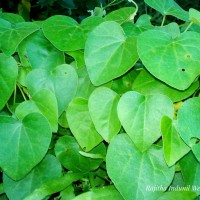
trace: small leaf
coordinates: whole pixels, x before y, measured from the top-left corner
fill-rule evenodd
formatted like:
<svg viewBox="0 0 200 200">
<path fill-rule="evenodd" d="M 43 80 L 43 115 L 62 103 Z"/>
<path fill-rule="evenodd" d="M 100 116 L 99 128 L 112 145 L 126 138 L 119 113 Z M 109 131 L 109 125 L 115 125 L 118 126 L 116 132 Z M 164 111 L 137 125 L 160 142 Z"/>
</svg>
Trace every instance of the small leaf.
<svg viewBox="0 0 200 200">
<path fill-rule="evenodd" d="M 174 88 L 173 88 L 157 79 L 148 72 L 147 70 L 143 69 L 140 73 L 135 79 L 132 86 L 132 90 L 139 92 L 144 95 L 162 94 L 167 96 L 174 102 L 178 102 L 190 96 L 196 91 L 199 86 L 199 83 L 200 82 L 196 81 L 187 89 L 183 91 L 178 90 Z"/>
<path fill-rule="evenodd" d="M 18 72 L 18 68 L 17 63 L 14 58 L 9 56 L 9 57 L 1 53 L 0 54 L 0 91 L 0 110 L 3 108 L 12 94 L 13 91 L 15 87 L 15 83 L 17 78 Z"/>
<path fill-rule="evenodd" d="M 74 68 L 69 65 L 65 64 L 58 66 L 52 70 L 51 71 L 43 69 L 36 69 L 30 72 L 27 77 L 27 86 L 29 91 L 31 95 L 33 95 L 40 90 L 45 88 L 51 90 L 55 95 L 57 99 L 58 109 L 58 115 L 60 116 L 62 113 L 67 107 L 69 103 L 73 98 L 75 96 L 78 84 L 78 77 L 76 72 Z"/>
<path fill-rule="evenodd" d="M 137 51 L 136 46 L 136 36 L 127 37 L 124 33 L 122 27 L 117 23 L 112 21 L 108 21 L 102 23 L 90 32 L 87 39 L 85 49 L 85 61 L 89 76 L 92 82 L 95 86 L 103 84 L 109 81 L 122 75 L 130 69 L 138 59 Z"/>
<path fill-rule="evenodd" d="M 122 125 L 129 136 L 139 150 L 143 152 L 149 148 L 161 135 L 160 123 L 163 116 L 167 116 L 173 119 L 173 104 L 167 96 L 162 95 L 158 94 L 146 96 L 136 92 L 131 91 L 122 95 L 119 101 L 118 106 L 118 116 L 120 120 Z"/>
<path fill-rule="evenodd" d="M 73 51 L 81 49 L 83 49 L 85 44 L 85 35 L 83 30 L 75 20 L 67 16 L 56 15 L 49 18 L 44 21 L 42 29 L 46 38 L 57 48 L 61 51 Z"/>
<path fill-rule="evenodd" d="M 149 30 L 139 35 L 138 40 L 138 53 L 140 58 L 147 69 L 147 70 L 157 78 L 171 86 L 179 90 L 184 90 L 188 88 L 194 81 L 196 77 L 200 74 L 200 67 L 199 69 L 200 62 L 200 34 L 196 32 L 189 31 L 181 34 L 176 38 L 172 38 L 172 35 L 166 32 L 155 30 Z"/>
<path fill-rule="evenodd" d="M 31 172 L 24 178 L 18 181 L 15 181 L 10 178 L 4 174 L 3 179 L 4 187 L 7 197 L 8 195 L 9 200 L 21 200 L 23 199 L 30 194 L 37 188 L 38 188 L 46 182 L 59 177 L 62 175 L 62 169 L 60 164 L 56 159 L 55 157 L 51 155 L 47 155 Z"/>
<path fill-rule="evenodd" d="M 119 96 L 115 92 L 108 88 L 103 87 L 99 87 L 90 95 L 88 103 L 89 111 L 90 115 L 95 127 L 99 134 L 103 137 L 105 141 L 110 142 L 113 137 L 118 133 L 121 127 L 121 124 L 118 118 L 117 111 L 117 105 L 119 100 Z"/>
<path fill-rule="evenodd" d="M 76 196 L 73 200 L 101 200 L 105 199 L 106 200 L 106 199 L 117 200 L 124 200 L 120 193 L 118 192 L 114 186 L 106 186 L 106 187 L 95 189 L 90 190 L 89 192 L 83 193 L 80 195 Z"/>
<path fill-rule="evenodd" d="M 190 21 L 194 23 L 195 24 L 200 25 L 200 12 L 197 10 L 193 8 L 190 8 L 189 11 L 189 17 Z"/>
<path fill-rule="evenodd" d="M 190 149 L 183 141 L 180 137 L 176 127 L 176 122 L 167 117 L 163 117 L 161 123 L 161 128 L 163 139 L 164 156 L 168 166 L 172 166 L 173 165 L 181 158 L 190 151 Z"/>
<path fill-rule="evenodd" d="M 83 149 L 87 152 L 89 151 L 102 142 L 102 138 L 98 133 L 96 130 L 89 114 L 88 107 L 88 102 L 86 99 L 80 98 L 74 98 L 69 105 L 66 113 L 69 126 L 69 128 L 81 147 Z"/>
<path fill-rule="evenodd" d="M 162 153 L 162 149 L 154 145 L 152 145 L 150 149 L 142 153 L 138 151 L 134 144 L 129 137 L 125 134 L 119 134 L 112 140 L 108 148 L 107 157 L 107 168 L 108 174 L 111 179 L 116 187 L 122 195 L 126 200 L 154 200 L 158 198 L 167 188 L 170 184 L 173 178 L 174 174 L 174 167 L 169 168 L 165 161 Z M 164 190 L 154 191 L 149 191 L 148 188 L 153 186 L 162 186 Z"/>
<path fill-rule="evenodd" d="M 18 120 L 11 117 L 5 116 L 0 116 L 0 139 L 1 137 L 0 144 L 1 148 L 0 155 L 0 165 L 5 173 L 9 176 L 14 180 L 18 180 L 22 178 L 31 171 L 32 168 L 40 162 L 46 153 L 48 149 L 51 139 L 51 129 L 49 124 L 45 117 L 38 113 L 31 113 L 25 117 L 22 121 L 18 121 Z"/>
<path fill-rule="evenodd" d="M 134 20 L 133 19 L 135 15 L 135 8 L 133 7 L 123 7 L 125 8 L 121 8 L 117 10 L 115 10 L 106 15 L 104 19 L 107 21 L 115 21 L 120 24 L 122 24 L 128 21 Z"/>
<path fill-rule="evenodd" d="M 57 101 L 55 96 L 51 91 L 46 89 L 41 89 L 43 90 L 40 90 L 34 94 L 31 100 L 22 102 L 16 109 L 15 112 L 16 116 L 21 120 L 27 115 L 33 113 L 33 112 L 37 112 L 43 114 L 48 120 L 52 127 L 52 131 L 55 132 L 57 131 L 58 127 L 58 114 Z"/>
<path fill-rule="evenodd" d="M 188 12 L 187 12 L 180 7 L 174 0 L 158 0 L 160 1 L 154 0 L 145 0 L 145 3 L 149 5 L 151 7 L 160 12 L 163 16 L 170 15 L 175 17 L 184 21 L 188 21 L 189 15 L 188 17 Z"/>
<path fill-rule="evenodd" d="M 82 150 L 77 142 L 74 137 L 68 136 L 64 136 L 59 138 L 55 146 L 55 152 L 56 156 L 60 162 L 65 168 L 74 172 L 87 172 L 92 171 L 98 168 L 103 161 L 103 159 L 93 159 L 85 157 L 78 152 Z M 104 147 L 103 142 L 89 152 L 92 154 L 101 154 L 105 156 L 106 152 L 105 146 Z"/>
</svg>

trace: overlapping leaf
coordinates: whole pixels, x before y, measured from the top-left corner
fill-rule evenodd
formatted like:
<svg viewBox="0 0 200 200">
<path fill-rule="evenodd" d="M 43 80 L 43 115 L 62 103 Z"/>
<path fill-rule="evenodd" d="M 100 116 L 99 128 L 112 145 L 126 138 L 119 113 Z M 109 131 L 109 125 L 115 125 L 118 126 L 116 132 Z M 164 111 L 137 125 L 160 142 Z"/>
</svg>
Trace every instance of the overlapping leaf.
<svg viewBox="0 0 200 200">
<path fill-rule="evenodd" d="M 155 30 L 151 30 L 143 33 L 138 37 L 138 51 L 140 58 L 145 66 L 149 72 L 162 81 L 175 88 L 180 90 L 184 90 L 188 88 L 194 81 L 196 77 L 200 74 L 200 67 L 199 69 L 200 61 L 200 34 L 192 31 L 181 34 L 175 38 L 169 33 L 161 31 Z"/>
<path fill-rule="evenodd" d="M 128 135 L 124 134 L 121 134 L 116 136 L 111 142 L 108 148 L 107 157 L 106 159 L 107 163 L 107 168 L 108 174 L 111 179 L 119 191 L 126 200 L 154 200 L 161 196 L 165 189 L 168 187 L 172 180 L 174 175 L 174 167 L 170 168 L 167 166 L 163 156 L 161 148 L 153 145 L 149 150 L 143 153 L 137 150 L 134 144 L 130 139 Z M 160 186 L 161 184 L 164 189 L 156 191 L 152 191 L 147 188 L 155 186 Z"/>
<path fill-rule="evenodd" d="M 88 36 L 85 47 L 85 61 L 89 76 L 93 84 L 97 86 L 105 83 L 111 80 L 120 76 L 129 70 L 134 64 L 138 59 L 137 51 L 136 46 L 136 36 L 127 37 L 124 33 L 122 27 L 117 23 L 112 21 L 108 21 L 102 23 L 93 30 Z"/>
<path fill-rule="evenodd" d="M 122 125 L 129 136 L 136 146 L 140 151 L 144 151 L 148 149 L 161 135 L 160 124 L 163 116 L 167 116 L 173 119 L 173 105 L 169 98 L 166 96 L 158 94 L 153 95 L 145 96 L 139 93 L 131 91 L 124 94 L 120 99 L 118 105 L 118 116 L 120 120 Z"/>
<path fill-rule="evenodd" d="M 1 148 L 0 153 L 0 166 L 6 174 L 14 180 L 18 180 L 22 178 L 31 171 L 32 168 L 40 162 L 46 153 L 48 149 L 51 139 L 51 128 L 48 122 L 44 116 L 38 113 L 31 113 L 25 117 L 22 121 L 16 119 L 8 116 L 0 116 L 0 139 L 1 137 L 0 144 Z"/>
</svg>

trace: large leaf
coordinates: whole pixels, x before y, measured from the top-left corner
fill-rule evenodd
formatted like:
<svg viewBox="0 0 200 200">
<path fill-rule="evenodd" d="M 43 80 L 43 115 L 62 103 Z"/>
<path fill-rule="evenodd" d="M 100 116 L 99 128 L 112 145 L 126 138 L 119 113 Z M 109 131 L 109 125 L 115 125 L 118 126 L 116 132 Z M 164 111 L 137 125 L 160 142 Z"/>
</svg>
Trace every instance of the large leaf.
<svg viewBox="0 0 200 200">
<path fill-rule="evenodd" d="M 75 20 L 67 16 L 56 15 L 58 16 L 53 16 L 44 21 L 43 26 L 42 28 L 45 36 L 53 45 L 61 51 L 74 51 L 76 50 L 83 49 L 85 44 L 85 35 L 83 30 Z"/>
<path fill-rule="evenodd" d="M 82 156 L 79 152 L 79 151 L 83 151 L 82 150 L 77 142 L 74 137 L 69 136 L 65 136 L 59 138 L 55 146 L 55 152 L 56 156 L 62 165 L 69 170 L 73 171 L 74 172 L 87 172 L 92 171 L 98 168 L 103 161 L 103 159 L 93 159 Z M 96 154 L 101 154 L 105 156 L 106 152 L 105 146 L 104 147 L 103 143 L 100 144 L 89 152 L 89 153 Z"/>
<path fill-rule="evenodd" d="M 178 90 L 174 88 L 173 88 L 157 79 L 148 72 L 147 70 L 143 69 L 134 81 L 132 86 L 132 90 L 142 93 L 143 95 L 162 94 L 167 96 L 174 102 L 178 102 L 190 96 L 196 91 L 199 86 L 199 82 L 197 81 L 196 81 L 187 89 L 183 91 Z"/>
<path fill-rule="evenodd" d="M 122 125 L 129 136 L 136 146 L 140 151 L 144 151 L 148 149 L 161 135 L 160 123 L 163 116 L 167 116 L 173 119 L 173 104 L 167 96 L 162 95 L 158 94 L 145 96 L 139 93 L 132 91 L 126 93 L 120 98 L 118 106 L 118 115 Z"/>
<path fill-rule="evenodd" d="M 169 118 L 165 116 L 165 117 L 162 118 L 161 127 L 161 128 L 163 139 L 164 156 L 168 166 L 172 166 L 173 165 L 181 158 L 187 153 L 190 151 L 190 148 L 184 143 L 179 134 L 176 127 L 177 125 L 176 121 L 173 121 Z"/>
<path fill-rule="evenodd" d="M 70 130 L 78 142 L 82 149 L 86 150 L 84 151 L 89 151 L 99 144 L 103 139 L 102 138 L 98 133 L 96 130 L 89 114 L 88 107 L 88 102 L 86 99 L 80 98 L 76 98 L 71 101 L 71 102 L 68 107 L 66 114 L 67 114 L 67 118 Z"/>
<path fill-rule="evenodd" d="M 59 116 L 60 116 L 62 112 L 66 109 L 69 103 L 72 99 L 75 96 L 78 84 L 78 77 L 76 72 L 74 68 L 69 65 L 65 64 L 58 66 L 54 69 L 50 71 L 42 69 L 36 69 L 30 72 L 27 77 L 27 86 L 29 90 L 29 92 L 33 95 L 40 90 L 45 88 L 51 90 L 55 95 L 57 99 L 58 107 L 58 112 Z"/>
<path fill-rule="evenodd" d="M 48 149 L 51 139 L 51 129 L 49 124 L 45 117 L 38 113 L 31 113 L 25 117 L 21 122 L 16 119 L 11 117 L 5 116 L 0 116 L 0 144 L 1 148 L 0 153 L 0 165 L 4 172 L 14 180 L 18 180 L 24 177 L 28 173 L 29 173 L 34 166 L 40 162 L 46 153 Z"/>
<path fill-rule="evenodd" d="M 145 66 L 149 72 L 162 81 L 175 88 L 180 90 L 184 90 L 188 88 L 200 73 L 200 67 L 199 69 L 200 61 L 200 34 L 196 32 L 189 31 L 181 34 L 175 38 L 169 33 L 157 30 L 152 30 L 142 33 L 138 38 L 138 51 L 140 58 Z"/>
<path fill-rule="evenodd" d="M 0 110 L 2 109 L 7 102 L 11 95 L 14 89 L 16 80 L 17 78 L 18 72 L 18 68 L 17 63 L 13 57 L 9 57 L 1 53 L 0 54 L 0 91 Z"/>
<path fill-rule="evenodd" d="M 44 36 L 41 30 L 32 34 L 22 41 L 18 48 L 18 51 L 22 65 L 25 66 L 30 66 L 33 68 L 31 69 L 41 68 L 50 70 L 54 68 L 59 65 L 64 64 L 64 53 L 56 49 Z"/>
<path fill-rule="evenodd" d="M 198 97 L 194 97 L 196 98 L 191 98 L 184 102 L 182 106 L 180 108 L 178 112 L 177 120 L 178 124 L 178 129 L 182 138 L 185 142 L 185 143 L 191 147 L 196 157 L 200 160 L 200 155 L 199 157 L 200 150 L 200 146 L 198 142 L 199 142 L 200 138 L 200 98 Z"/>
<path fill-rule="evenodd" d="M 188 185 L 190 186 L 190 190 L 194 192 L 199 195 L 200 195 L 199 182 L 200 184 L 200 175 L 199 177 L 200 171 L 200 164 L 196 159 L 192 152 L 191 152 L 188 154 L 182 159 L 181 160 L 179 163 L 180 163 L 181 170 L 183 178 L 184 178 L 185 184 L 187 187 Z"/>
<path fill-rule="evenodd" d="M 51 91 L 46 89 L 41 89 L 43 90 L 40 90 L 34 94 L 31 100 L 22 102 L 17 108 L 16 107 L 15 113 L 20 120 L 21 120 L 27 115 L 31 113 L 36 112 L 43 114 L 48 120 L 51 125 L 53 133 L 54 132 L 56 132 L 58 128 L 58 114 L 57 101 L 55 96 Z"/>
<path fill-rule="evenodd" d="M 42 162 L 37 165 L 25 178 L 18 181 L 15 181 L 10 178 L 4 174 L 3 179 L 4 187 L 6 194 L 9 198 L 9 200 L 20 200 L 24 199 L 27 195 L 31 194 L 35 189 L 40 187 L 41 185 L 50 180 L 61 176 L 62 174 L 62 169 L 60 164 L 56 159 L 55 157 L 51 155 L 47 155 Z"/>
<path fill-rule="evenodd" d="M 90 115 L 95 127 L 99 134 L 103 137 L 105 141 L 110 142 L 110 141 L 119 131 L 121 127 L 121 124 L 118 118 L 117 111 L 117 105 L 119 100 L 119 96 L 112 90 L 108 88 L 104 87 L 99 87 L 90 95 L 88 104 Z"/>
<path fill-rule="evenodd" d="M 27 36 L 36 31 L 39 29 L 39 26 L 34 23 L 29 22 L 11 23 L 3 19 L 0 19 L 0 49 L 7 55 L 12 55 L 16 50 L 21 41 L 27 37 Z"/>
<path fill-rule="evenodd" d="M 129 70 L 134 64 L 138 59 L 137 51 L 136 46 L 136 36 L 127 37 L 124 33 L 122 27 L 117 23 L 112 21 L 108 21 L 102 23 L 89 33 L 86 43 L 85 50 L 85 61 L 89 76 L 91 80 L 94 85 L 100 85 L 120 76 Z"/>
<path fill-rule="evenodd" d="M 114 186 L 106 186 L 106 187 L 95 189 L 92 190 L 88 192 L 84 193 L 83 193 L 80 195 L 79 195 L 72 200 L 75 200 L 104 200 L 108 199 L 113 200 L 124 200 L 120 193 L 118 192 Z"/>
<path fill-rule="evenodd" d="M 143 153 L 137 150 L 134 144 L 126 134 L 121 134 L 116 136 L 111 142 L 108 148 L 107 157 L 107 168 L 108 174 L 111 179 L 124 198 L 124 199 L 129 200 L 154 200 L 158 198 L 167 188 L 171 182 L 173 178 L 174 174 L 174 167 L 168 168 L 163 156 L 161 148 L 154 145 L 147 151 Z M 162 186 L 164 190 L 152 191 L 148 189 L 156 186 Z"/>
<path fill-rule="evenodd" d="M 158 0 L 160 1 L 154 0 L 145 0 L 145 4 L 146 3 L 151 7 L 158 11 L 163 15 L 166 16 L 166 15 L 170 15 L 180 19 L 184 21 L 188 21 L 189 16 L 187 12 L 180 7 L 174 0 Z"/>
</svg>

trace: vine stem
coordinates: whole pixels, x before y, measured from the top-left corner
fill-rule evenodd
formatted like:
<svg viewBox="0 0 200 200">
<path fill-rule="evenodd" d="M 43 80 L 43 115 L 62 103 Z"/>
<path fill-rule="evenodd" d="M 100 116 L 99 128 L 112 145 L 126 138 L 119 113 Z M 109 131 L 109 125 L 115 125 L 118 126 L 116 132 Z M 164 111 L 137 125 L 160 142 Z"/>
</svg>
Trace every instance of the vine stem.
<svg viewBox="0 0 200 200">
<path fill-rule="evenodd" d="M 23 91 L 19 85 L 17 85 L 25 101 L 27 100 L 25 95 Z"/>
<path fill-rule="evenodd" d="M 192 26 L 193 22 L 190 22 L 187 27 L 184 31 L 185 32 L 187 32 L 190 27 Z"/>
<path fill-rule="evenodd" d="M 166 15 L 164 15 L 162 20 L 161 27 L 164 25 L 166 19 Z"/>
</svg>

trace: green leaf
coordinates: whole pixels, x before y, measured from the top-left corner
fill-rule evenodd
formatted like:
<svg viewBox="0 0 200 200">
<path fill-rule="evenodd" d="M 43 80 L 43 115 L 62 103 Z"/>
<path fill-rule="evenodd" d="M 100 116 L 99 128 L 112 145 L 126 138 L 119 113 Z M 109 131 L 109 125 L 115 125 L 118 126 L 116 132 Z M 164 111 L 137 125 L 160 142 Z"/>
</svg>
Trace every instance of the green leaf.
<svg viewBox="0 0 200 200">
<path fill-rule="evenodd" d="M 27 115 L 33 113 L 33 112 L 37 112 L 43 114 L 48 120 L 51 125 L 53 133 L 54 132 L 56 132 L 58 128 L 58 114 L 57 101 L 55 96 L 50 90 L 44 89 L 42 89 L 35 93 L 31 99 L 32 100 L 22 102 L 16 109 L 15 112 L 16 116 L 21 120 Z"/>
<path fill-rule="evenodd" d="M 83 149 L 87 152 L 89 151 L 102 142 L 102 138 L 98 133 L 96 130 L 89 114 L 88 107 L 88 102 L 86 99 L 80 98 L 74 98 L 69 105 L 66 113 L 69 126 L 69 128 L 81 147 Z"/>
<path fill-rule="evenodd" d="M 55 95 L 57 99 L 58 107 L 58 111 L 59 117 L 62 113 L 67 107 L 69 103 L 73 98 L 75 96 L 78 84 L 78 77 L 76 72 L 74 68 L 69 65 L 65 64 L 57 66 L 54 70 L 49 71 L 42 69 L 36 69 L 30 72 L 27 77 L 27 86 L 30 93 L 32 95 L 40 90 L 45 88 L 51 90 Z"/>
<path fill-rule="evenodd" d="M 122 195 L 126 200 L 154 200 L 158 198 L 167 188 L 171 182 L 173 178 L 174 174 L 174 167 L 168 168 L 165 161 L 162 153 L 162 149 L 154 145 L 147 151 L 143 153 L 137 150 L 133 143 L 130 139 L 127 134 L 121 134 L 116 136 L 111 142 L 108 148 L 107 157 L 107 171 L 109 176 L 114 183 L 116 187 Z M 162 184 L 163 190 L 155 191 L 150 191 L 151 187 L 161 186 Z"/>
<path fill-rule="evenodd" d="M 90 190 L 89 192 L 83 193 L 80 195 L 76 196 L 73 200 L 101 200 L 105 199 L 118 200 L 124 200 L 120 193 L 118 192 L 114 186 L 106 186 L 106 187 L 95 189 Z"/>
<path fill-rule="evenodd" d="M 12 55 L 16 50 L 18 46 L 26 37 L 39 29 L 39 25 L 38 27 L 35 23 L 28 22 L 12 23 L 11 23 L 2 19 L 0 19 L 0 49 L 7 55 Z"/>
<path fill-rule="evenodd" d="M 123 7 L 125 8 L 121 8 L 113 11 L 106 15 L 104 18 L 106 21 L 115 21 L 120 24 L 122 24 L 128 21 L 129 21 L 133 20 L 136 13 L 135 12 L 135 8 L 133 7 Z"/>
<path fill-rule="evenodd" d="M 49 18 L 45 20 L 43 24 L 42 29 L 46 38 L 57 48 L 61 51 L 73 51 L 81 49 L 83 49 L 85 44 L 85 35 L 83 30 L 75 20 L 67 16 L 56 15 Z"/>
<path fill-rule="evenodd" d="M 163 95 L 157 94 L 153 95 L 145 96 L 139 93 L 132 91 L 126 93 L 120 98 L 118 106 L 118 116 L 120 120 L 122 125 L 129 136 L 136 146 L 140 151 L 144 151 L 148 149 L 161 135 L 160 123 L 163 116 L 167 116 L 173 119 L 173 113 L 174 111 L 173 104 L 168 97 Z"/>
<path fill-rule="evenodd" d="M 200 61 L 200 34 L 192 31 L 186 32 L 181 34 L 177 37 L 173 39 L 171 34 L 166 32 L 155 30 L 151 30 L 143 33 L 139 35 L 138 40 L 138 53 L 140 58 L 145 66 L 149 72 L 162 81 L 175 88 L 180 90 L 184 90 L 188 88 L 200 73 L 200 67 L 199 69 Z"/>
<path fill-rule="evenodd" d="M 0 13 L 0 18 L 4 19 L 5 20 L 10 22 L 11 23 L 15 23 L 24 22 L 24 21 L 23 17 L 17 14 L 11 13 Z"/>
<path fill-rule="evenodd" d="M 196 159 L 192 152 L 191 152 L 188 154 L 179 162 L 180 164 L 182 175 L 184 179 L 185 183 L 185 185 L 189 185 L 190 186 L 190 190 L 194 192 L 198 195 L 200 195 L 200 185 L 199 187 L 200 179 L 200 175 L 199 177 L 200 171 L 200 164 Z"/>
<path fill-rule="evenodd" d="M 75 51 L 70 51 L 64 52 L 74 58 L 75 62 L 76 62 L 76 66 L 77 68 L 81 68 L 81 67 L 85 66 L 84 55 L 84 51 L 82 50 L 79 50 Z"/>
<path fill-rule="evenodd" d="M 62 169 L 60 164 L 53 155 L 48 155 L 34 168 L 33 169 L 25 178 L 18 181 L 15 181 L 10 178 L 4 174 L 3 179 L 4 187 L 7 197 L 8 195 L 9 200 L 21 200 L 23 199 L 30 194 L 37 188 L 38 188 L 46 182 L 58 177 L 62 176 Z"/>
<path fill-rule="evenodd" d="M 78 181 L 78 180 L 82 178 L 87 174 L 81 173 L 74 173 L 68 172 L 68 173 L 63 176 L 64 177 L 56 178 L 54 179 L 45 183 L 39 188 L 35 190 L 28 196 L 23 200 L 42 200 L 46 197 L 50 195 L 61 191 L 68 187 L 68 186 L 72 184 L 72 182 Z"/>
<path fill-rule="evenodd" d="M 0 139 L 1 137 L 0 144 L 1 148 L 0 155 L 0 165 L 5 173 L 13 179 L 18 180 L 22 178 L 31 171 L 32 168 L 40 162 L 46 153 L 48 149 L 51 139 L 51 129 L 49 124 L 45 117 L 38 113 L 31 113 L 25 117 L 22 121 L 18 121 L 18 120 L 11 117 L 5 116 L 0 116 Z"/>
<path fill-rule="evenodd" d="M 197 10 L 193 8 L 190 8 L 189 11 L 189 17 L 190 21 L 194 23 L 195 24 L 200 25 L 200 12 Z"/>
<path fill-rule="evenodd" d="M 188 146 L 189 145 L 192 149 L 193 150 L 194 148 L 194 153 L 197 158 L 199 158 L 200 146 L 198 142 L 200 138 L 200 113 L 200 98 L 198 97 L 193 97 L 195 98 L 191 98 L 184 102 L 180 108 L 179 109 L 177 119 L 178 125 L 178 129 L 180 134 L 182 138 Z"/>
<path fill-rule="evenodd" d="M 108 88 L 104 87 L 99 87 L 90 95 L 88 103 L 89 111 L 90 115 L 95 127 L 98 132 L 103 138 L 105 141 L 110 142 L 113 137 L 118 133 L 121 127 L 121 124 L 118 118 L 117 111 L 117 105 L 119 100 L 119 96 L 112 90 Z"/>
<path fill-rule="evenodd" d="M 144 95 L 162 94 L 167 96 L 174 102 L 178 102 L 190 96 L 197 90 L 199 86 L 199 83 L 200 82 L 196 81 L 187 89 L 183 91 L 178 90 L 169 86 L 157 79 L 148 72 L 147 70 L 143 69 L 134 81 L 132 86 L 132 90 L 136 91 Z"/>
<path fill-rule="evenodd" d="M 169 191 L 171 192 L 166 192 L 159 198 L 156 200 L 172 200 L 176 199 L 187 200 L 191 200 L 195 199 L 196 195 L 194 192 L 188 191 Z"/>
<path fill-rule="evenodd" d="M 22 65 L 25 66 L 31 66 L 32 69 L 40 68 L 44 69 L 51 70 L 57 66 L 63 64 L 64 64 L 64 53 L 56 49 L 44 36 L 41 30 L 38 31 L 32 34 L 22 41 L 18 48 L 18 51 Z"/>
<path fill-rule="evenodd" d="M 92 171 L 97 169 L 103 161 L 103 159 L 93 159 L 82 156 L 82 155 L 78 152 L 82 150 L 77 142 L 74 137 L 68 136 L 64 136 L 59 138 L 55 146 L 55 152 L 56 156 L 60 162 L 65 168 L 74 172 L 87 172 Z M 97 154 L 103 154 L 105 157 L 106 151 L 105 147 L 103 143 L 102 143 L 90 151 L 90 153 Z"/>
<path fill-rule="evenodd" d="M 138 59 L 137 51 L 136 46 L 136 36 L 127 37 L 124 33 L 122 27 L 117 23 L 112 21 L 108 21 L 102 23 L 89 33 L 86 43 L 85 50 L 85 61 L 89 76 L 93 84 L 97 86 L 105 83 L 109 81 L 122 75 L 130 69 Z"/>
<path fill-rule="evenodd" d="M 9 57 L 1 53 L 0 54 L 0 91 L 0 110 L 3 108 L 12 94 L 13 91 L 15 87 L 15 83 L 17 78 L 18 72 L 18 68 L 17 63 L 14 58 L 9 56 Z"/>
<path fill-rule="evenodd" d="M 161 128 L 163 139 L 164 156 L 168 166 L 172 166 L 173 165 L 181 158 L 190 151 L 190 149 L 183 141 L 179 135 L 179 134 L 176 127 L 177 125 L 176 121 L 172 121 L 171 119 L 167 117 L 163 117 L 161 123 Z"/>
<path fill-rule="evenodd" d="M 188 21 L 189 15 L 188 17 L 188 12 L 187 12 L 180 7 L 174 0 L 158 0 L 160 1 L 154 0 L 145 0 L 145 3 L 149 5 L 151 7 L 160 12 L 163 16 L 170 15 L 175 17 L 184 21 Z"/>
</svg>

